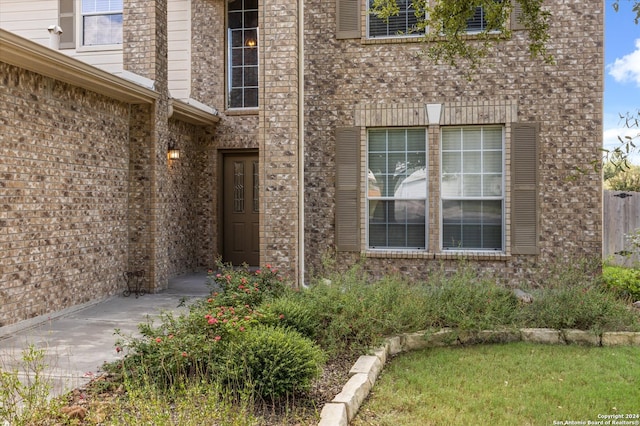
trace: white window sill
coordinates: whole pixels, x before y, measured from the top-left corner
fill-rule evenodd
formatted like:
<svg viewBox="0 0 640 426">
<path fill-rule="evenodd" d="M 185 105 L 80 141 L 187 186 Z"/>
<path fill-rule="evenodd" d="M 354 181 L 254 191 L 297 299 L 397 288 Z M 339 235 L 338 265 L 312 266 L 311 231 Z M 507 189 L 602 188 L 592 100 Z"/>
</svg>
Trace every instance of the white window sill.
<svg viewBox="0 0 640 426">
<path fill-rule="evenodd" d="M 124 48 L 122 44 L 111 44 L 107 45 L 98 45 L 82 46 L 78 46 L 76 50 L 77 53 L 86 52 L 90 52 L 113 51 L 120 51 Z"/>
</svg>

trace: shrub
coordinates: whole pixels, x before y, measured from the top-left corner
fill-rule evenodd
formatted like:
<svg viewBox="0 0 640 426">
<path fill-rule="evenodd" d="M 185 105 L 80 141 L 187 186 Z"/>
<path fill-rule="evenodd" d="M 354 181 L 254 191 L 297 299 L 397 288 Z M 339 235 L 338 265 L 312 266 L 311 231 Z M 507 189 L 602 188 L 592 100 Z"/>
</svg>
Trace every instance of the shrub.
<svg viewBox="0 0 640 426">
<path fill-rule="evenodd" d="M 315 338 L 320 325 L 320 320 L 316 309 L 312 308 L 309 304 L 304 303 L 304 294 L 290 294 L 273 300 L 260 306 L 260 311 L 264 313 L 264 323 L 291 329 L 298 331 L 302 335 L 311 339 Z"/>
<path fill-rule="evenodd" d="M 265 397 L 276 398 L 308 390 L 311 385 L 313 379 L 319 376 L 324 358 L 323 352 L 310 340 L 304 337 L 294 330 L 262 325 L 249 330 L 242 338 L 235 341 L 228 347 L 225 358 L 225 366 L 220 372 L 220 376 L 227 385 L 242 388 L 249 385 L 260 395 Z"/>
<path fill-rule="evenodd" d="M 537 327 L 543 327 L 559 329 L 574 329 L 591 330 L 597 333 L 604 331 L 638 330 L 640 326 L 637 316 L 615 297 L 615 295 L 592 282 L 581 285 L 554 288 L 541 291 L 534 295 L 534 302 L 523 309 L 527 325 Z"/>
<path fill-rule="evenodd" d="M 486 280 L 479 280 L 469 268 L 464 268 L 454 275 L 441 281 L 439 285 L 432 288 L 430 292 L 430 317 L 433 318 L 431 326 L 444 327 L 453 327 L 463 330 L 479 330 L 511 326 L 518 322 L 518 301 L 511 291 Z"/>
<path fill-rule="evenodd" d="M 603 268 L 603 278 L 607 287 L 611 289 L 624 298 L 631 298 L 634 300 L 640 300 L 640 270 L 636 269 L 627 268 L 616 266 L 608 265 Z"/>
<path fill-rule="evenodd" d="M 214 375 L 219 368 L 218 357 L 225 351 L 228 344 L 261 320 L 263 314 L 247 306 L 215 306 L 213 297 L 202 302 L 192 305 L 188 314 L 177 316 L 169 313 L 163 314 L 159 325 L 155 327 L 152 323 L 140 324 L 139 329 L 142 337 L 136 338 L 123 336 L 118 340 L 117 349 L 126 351 L 127 355 L 122 362 L 121 367 L 135 378 L 148 377 L 153 382 L 162 386 L 170 386 L 180 379 L 196 374 L 205 375 Z"/>
<path fill-rule="evenodd" d="M 234 268 L 230 265 L 218 263 L 219 270 L 216 272 L 210 271 L 208 278 L 210 286 L 214 289 L 212 296 L 216 299 L 215 303 L 219 305 L 235 306 L 246 305 L 253 307 L 257 306 L 265 300 L 283 295 L 290 286 L 286 285 L 284 278 L 280 275 L 278 270 L 267 263 L 264 269 L 259 269 L 253 272 L 249 270 L 246 266 L 241 268 Z M 220 292 L 216 292 L 215 289 L 220 289 Z"/>
<path fill-rule="evenodd" d="M 377 343 L 384 337 L 406 331 L 412 331 L 424 327 L 423 307 L 425 300 L 421 295 L 423 291 L 420 285 L 415 285 L 398 277 L 388 277 L 378 281 L 373 281 L 356 266 L 345 273 L 331 275 L 329 280 L 319 280 L 301 295 L 299 303 L 314 312 L 319 324 L 315 340 L 331 355 L 343 353 L 351 354 L 360 352 Z"/>
</svg>

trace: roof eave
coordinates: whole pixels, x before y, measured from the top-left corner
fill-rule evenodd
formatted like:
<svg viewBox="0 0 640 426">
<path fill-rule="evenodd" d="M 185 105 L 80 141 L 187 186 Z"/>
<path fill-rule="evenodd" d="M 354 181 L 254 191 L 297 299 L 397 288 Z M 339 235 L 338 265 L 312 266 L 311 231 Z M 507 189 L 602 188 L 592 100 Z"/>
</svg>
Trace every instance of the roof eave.
<svg viewBox="0 0 640 426">
<path fill-rule="evenodd" d="M 158 93 L 135 83 L 121 78 L 52 49 L 19 36 L 0 28 L 0 61 L 79 87 L 99 93 L 121 101 L 133 104 L 154 103 L 159 97 Z"/>
</svg>

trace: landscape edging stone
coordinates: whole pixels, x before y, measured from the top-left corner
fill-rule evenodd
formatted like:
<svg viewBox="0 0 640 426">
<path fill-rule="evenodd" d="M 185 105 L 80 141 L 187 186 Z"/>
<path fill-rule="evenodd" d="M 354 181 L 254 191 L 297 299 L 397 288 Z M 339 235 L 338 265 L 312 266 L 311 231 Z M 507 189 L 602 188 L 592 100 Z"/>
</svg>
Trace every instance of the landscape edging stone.
<svg viewBox="0 0 640 426">
<path fill-rule="evenodd" d="M 588 331 L 568 329 L 559 330 L 544 328 L 524 328 L 516 331 L 504 330 L 484 330 L 476 332 L 460 332 L 453 329 L 445 328 L 437 332 L 421 331 L 387 338 L 382 346 L 372 350 L 373 355 L 360 357 L 350 370 L 351 377 L 340 393 L 329 403 L 325 404 L 321 412 L 319 426 L 344 426 L 349 424 L 368 395 L 389 357 L 405 352 L 432 347 L 438 347 L 484 343 L 506 343 L 521 341 L 544 344 L 578 344 L 596 346 L 640 346 L 640 332 L 605 332 L 600 335 Z M 374 355 L 378 361 L 373 360 Z"/>
</svg>

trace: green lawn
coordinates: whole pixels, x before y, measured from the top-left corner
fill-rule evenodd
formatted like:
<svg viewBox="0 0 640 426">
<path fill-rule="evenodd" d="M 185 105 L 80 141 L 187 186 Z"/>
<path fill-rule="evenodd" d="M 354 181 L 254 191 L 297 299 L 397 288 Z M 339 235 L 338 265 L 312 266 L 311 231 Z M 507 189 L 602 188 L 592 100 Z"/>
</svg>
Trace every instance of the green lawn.
<svg viewBox="0 0 640 426">
<path fill-rule="evenodd" d="M 602 416 L 613 415 L 631 415 L 626 420 L 640 423 L 640 418 L 632 418 L 640 414 L 640 347 L 617 347 L 613 348 L 543 345 L 516 343 L 500 345 L 483 345 L 468 347 L 434 348 L 401 355 L 388 363 L 352 425 L 542 425 L 565 424 L 565 421 L 588 422 L 608 421 Z"/>
</svg>

